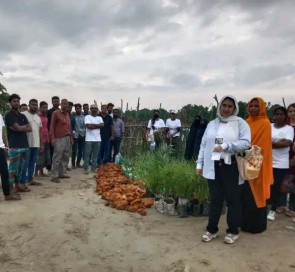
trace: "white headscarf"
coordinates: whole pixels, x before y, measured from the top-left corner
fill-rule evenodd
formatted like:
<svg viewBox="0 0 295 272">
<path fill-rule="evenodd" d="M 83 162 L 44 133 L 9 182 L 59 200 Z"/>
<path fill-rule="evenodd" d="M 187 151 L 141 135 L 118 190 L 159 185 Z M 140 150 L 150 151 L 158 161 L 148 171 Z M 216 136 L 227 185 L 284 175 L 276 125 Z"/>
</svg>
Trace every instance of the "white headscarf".
<svg viewBox="0 0 295 272">
<path fill-rule="evenodd" d="M 239 112 L 239 108 L 238 103 L 235 97 L 230 95 L 227 95 L 223 97 L 219 103 L 217 109 L 217 115 L 219 118 L 221 122 L 226 123 L 234 121 L 238 121 L 239 117 L 237 116 Z M 232 115 L 227 117 L 223 117 L 221 114 L 220 110 L 222 103 L 228 98 L 234 99 L 235 109 Z"/>
</svg>

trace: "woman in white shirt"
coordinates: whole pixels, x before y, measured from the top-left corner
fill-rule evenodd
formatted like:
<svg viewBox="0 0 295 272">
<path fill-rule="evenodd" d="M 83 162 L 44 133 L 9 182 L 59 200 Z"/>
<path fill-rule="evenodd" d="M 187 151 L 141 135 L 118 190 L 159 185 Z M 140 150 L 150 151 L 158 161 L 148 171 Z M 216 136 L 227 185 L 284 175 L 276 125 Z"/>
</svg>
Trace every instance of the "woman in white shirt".
<svg viewBox="0 0 295 272">
<path fill-rule="evenodd" d="M 171 146 L 174 151 L 176 156 L 179 156 L 180 150 L 181 141 L 180 140 L 181 127 L 181 123 L 180 119 L 176 118 L 177 116 L 177 111 L 175 110 L 171 110 L 170 113 L 171 113 L 171 117 L 170 118 L 166 120 L 166 131 L 169 145 Z"/>
<path fill-rule="evenodd" d="M 220 102 L 217 111 L 218 117 L 209 123 L 203 136 L 200 150 L 197 162 L 196 173 L 198 176 L 202 174 L 208 181 L 210 197 L 209 220 L 206 231 L 202 237 L 203 242 L 210 241 L 218 236 L 218 225 L 222 210 L 224 199 L 227 203 L 228 210 L 227 215 L 227 220 L 228 228 L 225 235 L 224 242 L 231 244 L 235 242 L 239 237 L 239 229 L 241 222 L 241 214 L 240 185 L 244 182 L 239 179 L 239 173 L 236 160 L 234 155 L 245 150 L 250 148 L 251 144 L 251 137 L 249 125 L 244 120 L 237 116 L 239 111 L 238 103 L 234 97 L 230 96 L 224 96 Z"/>
<path fill-rule="evenodd" d="M 271 188 L 271 210 L 269 211 L 267 219 L 271 221 L 275 221 L 276 210 L 281 206 L 286 206 L 286 203 L 282 203 L 283 198 L 286 202 L 286 194 L 281 193 L 281 186 L 285 176 L 289 170 L 289 157 L 290 147 L 293 141 L 294 135 L 294 131 L 292 127 L 287 124 L 287 119 L 288 117 L 286 108 L 279 106 L 274 111 L 274 115 L 275 123 L 272 124 L 272 132 L 273 166 L 274 182 Z"/>
<path fill-rule="evenodd" d="M 160 118 L 160 114 L 159 110 L 154 110 L 153 113 L 153 118 L 149 120 L 146 132 L 146 137 L 147 141 L 149 141 L 151 145 L 151 149 L 155 147 L 153 146 L 152 148 L 152 145 L 155 145 L 156 148 L 158 148 L 162 142 L 163 138 L 163 134 L 165 126 L 165 125 L 164 121 Z"/>
</svg>

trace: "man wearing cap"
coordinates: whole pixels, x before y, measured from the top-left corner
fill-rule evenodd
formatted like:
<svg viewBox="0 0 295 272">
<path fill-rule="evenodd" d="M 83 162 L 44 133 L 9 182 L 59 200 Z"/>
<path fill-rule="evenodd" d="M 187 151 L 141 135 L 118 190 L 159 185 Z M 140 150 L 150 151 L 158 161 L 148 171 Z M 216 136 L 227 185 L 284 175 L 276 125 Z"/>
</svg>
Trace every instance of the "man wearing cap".
<svg viewBox="0 0 295 272">
<path fill-rule="evenodd" d="M 177 117 L 177 110 L 171 110 L 170 113 L 171 113 L 171 117 L 166 121 L 166 131 L 169 144 L 175 152 L 175 156 L 179 156 L 180 152 L 180 146 L 181 142 L 180 139 L 181 125 L 181 121 L 175 117 Z"/>
<path fill-rule="evenodd" d="M 104 123 L 102 117 L 98 116 L 98 107 L 94 104 L 90 106 L 90 110 L 91 114 L 86 116 L 85 117 L 86 134 L 85 139 L 84 169 L 84 173 L 86 174 L 90 173 L 88 171 L 90 156 L 91 156 L 91 162 L 92 160 L 91 168 L 92 172 L 95 172 L 97 167 L 97 159 L 100 148 L 101 138 L 100 134 L 100 130 L 104 125 Z"/>
</svg>

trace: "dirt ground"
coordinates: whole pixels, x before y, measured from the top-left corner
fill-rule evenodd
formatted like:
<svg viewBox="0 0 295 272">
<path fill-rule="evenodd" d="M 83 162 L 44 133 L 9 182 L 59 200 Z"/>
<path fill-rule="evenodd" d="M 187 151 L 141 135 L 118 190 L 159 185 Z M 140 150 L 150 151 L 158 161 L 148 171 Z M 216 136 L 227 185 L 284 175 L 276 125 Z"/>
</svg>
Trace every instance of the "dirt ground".
<svg viewBox="0 0 295 272">
<path fill-rule="evenodd" d="M 107 271 L 134 272 L 198 272 L 240 272 L 247 271 L 290 272 L 295 271 L 295 224 L 284 216 L 279 216 L 275 222 L 271 222 L 266 232 L 259 235 L 254 235 L 242 233 L 240 239 L 233 245 L 227 245 L 223 243 L 223 235 L 225 228 L 224 215 L 221 224 L 221 237 L 208 244 L 201 242 L 200 238 L 208 219 L 204 217 L 192 217 L 185 219 L 158 214 L 153 208 L 148 210 L 147 216 L 143 217 L 139 215 L 117 210 L 104 206 L 104 201 L 94 192 L 95 186 L 94 174 L 84 175 L 81 169 L 70 171 L 71 178 L 59 184 L 54 184 L 47 178 L 42 178 L 43 186 L 32 188 L 32 192 L 23 194 L 23 200 L 16 202 L 5 202 L 1 195 L 0 202 L 0 272 L 48 272 L 52 271 L 61 272 L 103 272 Z"/>
</svg>

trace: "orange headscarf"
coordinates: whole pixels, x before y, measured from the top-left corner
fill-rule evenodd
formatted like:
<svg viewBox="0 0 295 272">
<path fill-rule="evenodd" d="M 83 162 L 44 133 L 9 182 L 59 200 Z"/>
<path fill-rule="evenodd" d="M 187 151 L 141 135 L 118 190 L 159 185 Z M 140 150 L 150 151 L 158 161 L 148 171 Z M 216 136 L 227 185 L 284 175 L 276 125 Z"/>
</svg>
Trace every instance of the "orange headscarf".
<svg viewBox="0 0 295 272">
<path fill-rule="evenodd" d="M 256 97 L 249 101 L 247 110 L 249 114 L 249 107 L 250 103 L 254 100 L 258 100 L 260 110 L 258 116 L 251 116 L 245 121 L 249 124 L 251 131 L 251 141 L 252 145 L 256 145 L 262 148 L 263 162 L 260 174 L 259 174 L 258 178 L 249 181 L 250 186 L 257 206 L 259 208 L 266 206 L 266 200 L 270 198 L 270 187 L 273 182 L 272 156 L 271 125 L 267 115 L 265 103 L 263 99 Z"/>
</svg>

